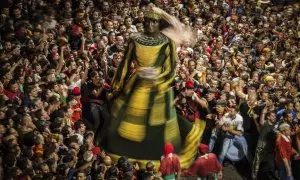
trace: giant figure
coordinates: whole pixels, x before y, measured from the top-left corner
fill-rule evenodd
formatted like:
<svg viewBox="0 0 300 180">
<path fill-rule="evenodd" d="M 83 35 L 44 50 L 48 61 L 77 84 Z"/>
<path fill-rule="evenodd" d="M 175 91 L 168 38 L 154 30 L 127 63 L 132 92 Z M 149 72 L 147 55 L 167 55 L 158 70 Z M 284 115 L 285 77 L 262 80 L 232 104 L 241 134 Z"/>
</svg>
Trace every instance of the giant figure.
<svg viewBox="0 0 300 180">
<path fill-rule="evenodd" d="M 109 154 L 116 159 L 122 156 L 126 156 L 134 161 L 138 161 L 144 163 L 149 160 L 159 163 L 165 143 L 172 143 L 175 151 L 179 155 L 182 167 L 188 167 L 194 159 L 205 124 L 203 121 L 198 120 L 193 124 L 189 122 L 184 118 L 177 115 L 174 104 L 174 96 L 171 86 L 175 76 L 176 60 L 176 42 L 162 33 L 162 21 L 168 19 L 170 16 L 161 10 L 157 11 L 157 8 L 148 8 L 144 14 L 145 18 L 144 26 L 145 28 L 145 33 L 138 33 L 133 35 L 129 43 L 123 59 L 118 68 L 113 78 L 111 85 L 112 89 L 113 103 L 111 110 L 111 120 L 110 127 L 108 131 L 108 145 L 107 149 Z M 134 62 L 136 71 L 130 70 Z"/>
</svg>

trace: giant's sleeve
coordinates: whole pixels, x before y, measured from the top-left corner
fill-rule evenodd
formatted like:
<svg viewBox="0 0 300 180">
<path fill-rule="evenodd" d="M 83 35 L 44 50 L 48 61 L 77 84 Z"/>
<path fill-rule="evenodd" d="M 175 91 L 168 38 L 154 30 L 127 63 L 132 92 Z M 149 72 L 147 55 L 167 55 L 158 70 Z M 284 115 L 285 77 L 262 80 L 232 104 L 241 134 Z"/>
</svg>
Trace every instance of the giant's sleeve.
<svg viewBox="0 0 300 180">
<path fill-rule="evenodd" d="M 160 88 L 162 88 L 169 87 L 174 80 L 175 76 L 176 60 L 177 56 L 176 51 L 176 45 L 174 41 L 170 40 L 170 42 L 168 48 L 166 48 L 166 58 L 163 67 L 163 72 L 158 76 L 158 80 L 164 79 L 164 83 L 160 84 L 159 87 Z"/>
<path fill-rule="evenodd" d="M 134 42 L 135 41 L 131 40 L 124 54 L 123 60 L 122 60 L 117 69 L 112 80 L 111 85 L 113 93 L 113 94 L 118 92 L 122 90 L 122 89 L 130 71 L 129 71 L 132 60 L 135 54 L 135 47 Z"/>
</svg>

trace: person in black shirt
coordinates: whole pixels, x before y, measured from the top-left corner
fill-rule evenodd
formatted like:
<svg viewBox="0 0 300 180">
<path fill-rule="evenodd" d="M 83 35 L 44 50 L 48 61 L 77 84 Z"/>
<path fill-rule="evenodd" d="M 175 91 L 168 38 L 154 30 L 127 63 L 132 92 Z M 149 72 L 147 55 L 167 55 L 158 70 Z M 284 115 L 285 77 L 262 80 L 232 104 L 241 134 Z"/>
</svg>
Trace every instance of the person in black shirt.
<svg viewBox="0 0 300 180">
<path fill-rule="evenodd" d="M 82 40 L 82 28 L 80 26 L 76 26 L 76 25 L 72 27 L 72 32 L 69 39 L 70 46 L 72 50 L 79 50 L 81 46 Z"/>
<path fill-rule="evenodd" d="M 82 85 L 81 93 L 82 95 L 82 111 L 83 119 L 85 123 L 89 128 L 94 130 L 96 133 L 96 138 L 95 142 L 99 142 L 103 139 L 104 139 L 108 125 L 109 113 L 108 114 L 107 98 L 108 86 L 104 83 L 100 73 L 95 71 L 91 73 L 91 82 L 86 83 Z"/>
<path fill-rule="evenodd" d="M 258 137 L 258 129 L 259 125 L 257 121 L 258 121 L 258 118 L 261 113 L 262 109 L 264 106 L 258 104 L 256 95 L 255 94 L 251 94 L 246 102 L 242 102 L 240 105 L 240 113 L 243 118 L 243 121 L 244 135 L 246 139 L 248 146 L 249 149 L 248 150 L 253 156 L 254 154 L 256 145 Z"/>
<path fill-rule="evenodd" d="M 277 178 L 274 173 L 275 171 L 274 161 L 275 159 L 275 142 L 276 134 L 274 131 L 274 123 L 276 120 L 276 116 L 275 112 L 270 112 L 266 113 L 265 110 L 262 114 L 263 118 L 264 117 L 266 116 L 267 120 L 260 129 L 260 134 L 259 136 L 257 145 L 254 159 L 252 169 L 252 178 L 262 179 L 266 180 L 270 179 L 277 179 Z"/>
<path fill-rule="evenodd" d="M 216 105 L 217 101 L 216 100 L 216 96 L 217 90 L 215 89 L 209 89 L 207 94 L 206 95 L 206 99 L 208 103 L 208 108 L 207 108 L 210 112 L 209 111 L 206 117 L 207 121 L 206 122 L 206 126 L 203 134 L 202 143 L 207 144 L 209 143 L 212 131 L 215 126 L 215 122 L 213 121 L 211 117 L 216 115 Z M 203 114 L 202 112 L 201 114 Z"/>
</svg>

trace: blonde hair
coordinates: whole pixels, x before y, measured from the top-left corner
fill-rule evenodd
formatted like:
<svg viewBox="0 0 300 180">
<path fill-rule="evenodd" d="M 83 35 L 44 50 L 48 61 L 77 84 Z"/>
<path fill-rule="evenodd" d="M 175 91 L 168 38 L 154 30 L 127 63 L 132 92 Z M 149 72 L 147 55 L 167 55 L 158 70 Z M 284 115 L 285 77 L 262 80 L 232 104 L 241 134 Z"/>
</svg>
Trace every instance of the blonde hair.
<svg viewBox="0 0 300 180">
<path fill-rule="evenodd" d="M 286 128 L 290 129 L 290 125 L 286 123 L 281 124 L 279 127 L 279 129 L 282 133 L 285 129 L 286 131 Z"/>
</svg>

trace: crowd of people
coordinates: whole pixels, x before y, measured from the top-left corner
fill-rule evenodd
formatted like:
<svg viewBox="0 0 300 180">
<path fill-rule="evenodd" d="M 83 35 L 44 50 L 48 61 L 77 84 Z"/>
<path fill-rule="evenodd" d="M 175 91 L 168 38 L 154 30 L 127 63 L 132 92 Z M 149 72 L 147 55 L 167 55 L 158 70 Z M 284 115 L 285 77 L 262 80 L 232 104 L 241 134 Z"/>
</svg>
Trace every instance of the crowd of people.
<svg viewBox="0 0 300 180">
<path fill-rule="evenodd" d="M 206 177 L 209 170 L 201 170 L 202 159 L 213 159 L 215 168 L 212 173 L 218 173 L 218 178 L 222 177 L 222 167 L 228 160 L 233 163 L 247 159 L 248 169 L 244 179 L 299 179 L 300 165 L 300 86 L 299 51 L 300 27 L 299 4 L 284 0 L 206 0 L 156 0 L 152 3 L 179 19 L 186 26 L 190 26 L 195 34 L 195 43 L 187 41 L 177 46 L 176 76 L 173 86 L 177 113 L 185 117 L 192 123 L 197 118 L 206 121 L 206 126 L 199 149 L 199 156 L 189 170 L 180 170 L 180 163 L 176 167 L 156 167 L 150 160 L 142 170 L 137 163 L 129 162 L 126 157 L 121 157 L 118 162 L 113 162 L 101 147 L 105 142 L 110 113 L 110 83 L 120 63 L 132 35 L 144 31 L 144 11 L 150 0 L 117 0 L 113 1 L 93 0 L 12 0 L 8 6 L 1 9 L 0 24 L 0 65 L 1 69 L 0 90 L 0 179 L 154 179 L 166 172 L 183 176 Z M 168 148 L 160 151 L 167 157 L 174 152 Z M 135 74 L 135 62 L 130 65 L 130 71 Z"/>
</svg>

